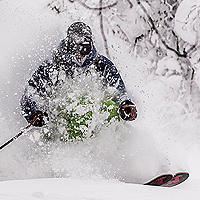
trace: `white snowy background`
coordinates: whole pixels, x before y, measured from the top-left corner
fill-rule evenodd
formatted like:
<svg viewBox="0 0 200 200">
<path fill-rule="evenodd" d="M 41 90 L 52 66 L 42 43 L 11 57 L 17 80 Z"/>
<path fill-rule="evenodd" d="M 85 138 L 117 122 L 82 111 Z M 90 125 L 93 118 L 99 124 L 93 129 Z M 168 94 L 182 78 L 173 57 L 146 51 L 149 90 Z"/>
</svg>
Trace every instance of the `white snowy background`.
<svg viewBox="0 0 200 200">
<path fill-rule="evenodd" d="M 161 56 L 156 54 L 156 48 L 148 48 L 147 42 L 140 42 L 136 50 L 130 44 L 134 43 L 135 38 L 147 30 L 148 25 L 142 22 L 138 14 L 143 12 L 135 2 L 132 9 L 129 5 L 130 1 L 120 1 L 116 10 L 112 9 L 105 16 L 105 31 L 111 59 L 118 68 L 125 82 L 126 86 L 138 108 L 138 117 L 136 121 L 122 123 L 117 132 L 113 131 L 115 127 L 102 130 L 99 136 L 81 143 L 57 144 L 46 146 L 35 143 L 33 137 L 37 137 L 37 129 L 32 129 L 4 149 L 0 153 L 0 199 L 4 200 L 43 199 L 68 199 L 72 200 L 93 199 L 127 199 L 200 199 L 200 94 L 199 59 L 199 22 L 200 0 L 184 0 L 177 11 L 175 25 L 176 33 L 185 41 L 197 47 L 191 57 L 182 61 L 172 52 L 163 47 Z M 27 123 L 21 115 L 19 101 L 24 89 L 26 82 L 37 67 L 42 61 L 51 55 L 52 50 L 56 48 L 61 40 L 65 37 L 67 27 L 74 21 L 83 21 L 90 25 L 94 33 L 95 45 L 100 53 L 106 55 L 98 17 L 98 11 L 88 9 L 79 3 L 82 1 L 60 1 L 47 7 L 51 0 L 0 0 L 0 7 L 0 107 L 0 143 L 2 144 L 21 130 Z M 174 188 L 157 188 L 140 185 L 158 175 L 166 173 L 175 173 L 180 171 L 186 171 L 190 173 L 190 178 L 184 183 Z M 51 8 L 60 5 L 67 10 L 58 15 Z M 119 26 L 124 30 L 129 39 L 129 43 L 124 40 L 124 35 L 119 30 L 115 35 L 111 29 L 118 30 Z M 183 77 L 191 75 L 190 65 L 196 70 L 193 80 Z M 99 6 L 96 0 L 85 1 L 91 7 Z M 111 4 L 115 1 L 105 1 L 104 3 Z"/>
</svg>

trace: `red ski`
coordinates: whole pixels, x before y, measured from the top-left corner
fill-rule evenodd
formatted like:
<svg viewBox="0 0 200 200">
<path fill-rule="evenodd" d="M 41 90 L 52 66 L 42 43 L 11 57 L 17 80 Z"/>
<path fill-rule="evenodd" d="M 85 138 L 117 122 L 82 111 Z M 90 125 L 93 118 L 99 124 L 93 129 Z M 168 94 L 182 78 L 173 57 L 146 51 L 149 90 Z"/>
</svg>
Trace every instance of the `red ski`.
<svg viewBox="0 0 200 200">
<path fill-rule="evenodd" d="M 159 176 L 148 182 L 143 185 L 146 185 L 156 186 L 167 187 L 172 187 L 177 185 L 185 181 L 189 176 L 190 175 L 186 172 L 181 172 L 174 175 L 174 176 L 171 174 L 166 174 Z"/>
<path fill-rule="evenodd" d="M 190 174 L 185 172 L 182 172 L 175 174 L 171 180 L 170 180 L 166 183 L 160 186 L 165 187 L 172 187 L 182 183 L 183 182 L 187 179 L 188 179 L 189 175 Z"/>
<path fill-rule="evenodd" d="M 171 174 L 166 174 L 159 176 L 148 182 L 143 185 L 159 186 L 160 186 L 166 183 L 172 179 L 173 177 L 173 175 Z"/>
</svg>

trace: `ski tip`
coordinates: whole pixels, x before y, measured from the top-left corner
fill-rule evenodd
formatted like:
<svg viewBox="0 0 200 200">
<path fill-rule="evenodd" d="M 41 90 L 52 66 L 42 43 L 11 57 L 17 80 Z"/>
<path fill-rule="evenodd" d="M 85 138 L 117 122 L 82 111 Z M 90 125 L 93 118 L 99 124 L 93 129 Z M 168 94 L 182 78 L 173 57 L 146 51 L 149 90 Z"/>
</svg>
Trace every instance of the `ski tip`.
<svg viewBox="0 0 200 200">
<path fill-rule="evenodd" d="M 185 172 L 178 172 L 180 173 L 176 173 L 174 176 L 171 174 L 164 174 L 157 177 L 153 179 L 148 182 L 144 183 L 144 185 L 156 186 L 167 187 L 172 187 L 180 184 L 189 178 L 189 173 Z"/>
<path fill-rule="evenodd" d="M 166 183 L 172 179 L 173 177 L 173 175 L 171 174 L 164 174 L 162 175 L 161 175 L 153 179 L 148 182 L 144 183 L 144 185 L 156 186 L 160 186 Z"/>
<path fill-rule="evenodd" d="M 189 178 L 189 173 L 185 172 L 178 172 L 180 173 L 176 173 L 171 180 L 168 181 L 164 184 L 160 186 L 164 187 L 172 187 L 180 184 Z"/>
<path fill-rule="evenodd" d="M 180 173 L 176 173 L 175 176 L 180 176 L 180 175 L 184 177 L 186 181 L 187 178 L 189 178 L 189 173 L 187 172 L 178 172 Z"/>
</svg>

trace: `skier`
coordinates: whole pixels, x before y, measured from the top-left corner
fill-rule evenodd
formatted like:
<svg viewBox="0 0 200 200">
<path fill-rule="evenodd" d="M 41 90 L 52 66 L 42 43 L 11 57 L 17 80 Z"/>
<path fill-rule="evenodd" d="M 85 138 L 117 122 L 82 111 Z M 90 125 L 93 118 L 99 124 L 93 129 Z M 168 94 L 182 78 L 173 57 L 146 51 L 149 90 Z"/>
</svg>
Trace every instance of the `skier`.
<svg viewBox="0 0 200 200">
<path fill-rule="evenodd" d="M 91 66 L 95 66 L 95 70 L 98 76 L 102 78 L 102 85 L 115 88 L 116 90 L 113 97 L 113 101 L 118 105 L 121 117 L 125 120 L 130 121 L 134 120 L 137 116 L 137 112 L 136 108 L 134 104 L 128 96 L 124 83 L 119 73 L 113 63 L 109 59 L 98 53 L 94 45 L 92 37 L 92 32 L 89 26 L 82 22 L 75 22 L 68 27 L 66 38 L 62 40 L 58 48 L 55 52 L 51 60 L 46 60 L 34 73 L 29 81 L 24 93 L 21 99 L 21 106 L 24 116 L 28 122 L 35 126 L 39 127 L 43 126 L 48 118 L 48 109 L 45 108 L 48 107 L 48 101 L 54 94 L 57 90 L 57 88 L 61 87 L 64 83 L 62 76 L 73 77 L 74 73 L 76 69 L 83 69 L 83 74 L 85 69 L 89 70 Z"/>
</svg>

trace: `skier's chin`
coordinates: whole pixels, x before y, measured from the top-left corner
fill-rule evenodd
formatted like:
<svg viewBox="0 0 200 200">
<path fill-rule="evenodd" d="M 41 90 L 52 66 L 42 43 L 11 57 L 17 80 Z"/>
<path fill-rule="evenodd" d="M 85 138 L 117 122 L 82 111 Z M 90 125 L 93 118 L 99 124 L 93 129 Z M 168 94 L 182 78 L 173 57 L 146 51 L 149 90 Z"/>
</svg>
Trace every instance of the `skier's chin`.
<svg viewBox="0 0 200 200">
<path fill-rule="evenodd" d="M 79 54 L 75 56 L 75 60 L 81 65 L 83 64 L 86 59 L 86 56 L 83 56 Z"/>
</svg>

